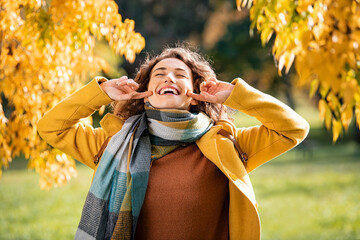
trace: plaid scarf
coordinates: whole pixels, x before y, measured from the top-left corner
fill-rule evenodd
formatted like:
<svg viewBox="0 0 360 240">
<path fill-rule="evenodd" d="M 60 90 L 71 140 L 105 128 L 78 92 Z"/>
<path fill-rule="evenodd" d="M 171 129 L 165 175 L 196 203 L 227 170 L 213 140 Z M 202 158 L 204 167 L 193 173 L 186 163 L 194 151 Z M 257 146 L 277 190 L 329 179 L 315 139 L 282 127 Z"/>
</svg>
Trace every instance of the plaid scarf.
<svg viewBox="0 0 360 240">
<path fill-rule="evenodd" d="M 147 187 L 151 161 L 160 158 L 173 150 L 179 145 L 194 142 L 207 132 L 213 124 L 210 118 L 205 113 L 192 113 L 184 110 L 162 109 L 156 109 L 150 106 L 146 106 L 143 114 L 133 116 L 126 120 L 121 130 L 112 137 L 101 159 L 86 199 L 81 218 L 76 234 L 74 239 L 133 239 L 136 229 L 137 222 L 145 196 Z"/>
</svg>

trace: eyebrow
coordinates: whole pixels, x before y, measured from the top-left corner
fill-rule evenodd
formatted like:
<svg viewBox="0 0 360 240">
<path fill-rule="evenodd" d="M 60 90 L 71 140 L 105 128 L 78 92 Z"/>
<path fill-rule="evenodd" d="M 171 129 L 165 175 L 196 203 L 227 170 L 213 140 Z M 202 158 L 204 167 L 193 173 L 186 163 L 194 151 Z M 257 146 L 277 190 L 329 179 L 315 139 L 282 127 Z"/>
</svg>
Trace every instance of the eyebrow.
<svg viewBox="0 0 360 240">
<path fill-rule="evenodd" d="M 154 72 L 159 70 L 159 71 L 168 69 L 165 67 L 161 67 L 156 69 L 151 73 L 155 73 Z M 184 69 L 180 68 L 175 68 L 175 71 L 181 71 L 187 74 L 187 73 Z"/>
</svg>

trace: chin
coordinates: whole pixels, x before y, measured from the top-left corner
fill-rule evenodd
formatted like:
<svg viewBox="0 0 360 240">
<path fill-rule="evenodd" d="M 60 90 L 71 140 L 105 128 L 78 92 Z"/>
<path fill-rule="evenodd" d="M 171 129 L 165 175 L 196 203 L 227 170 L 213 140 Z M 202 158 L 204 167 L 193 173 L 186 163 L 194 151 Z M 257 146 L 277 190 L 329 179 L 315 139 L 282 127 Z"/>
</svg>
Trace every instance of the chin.
<svg viewBox="0 0 360 240">
<path fill-rule="evenodd" d="M 183 108 L 178 106 L 168 105 L 163 105 L 159 106 L 154 106 L 155 108 L 164 109 L 185 109 Z"/>
<path fill-rule="evenodd" d="M 187 105 L 185 101 L 181 100 L 173 101 L 176 99 L 156 99 L 156 101 L 153 101 L 155 100 L 150 98 L 148 99 L 150 103 L 154 108 L 163 109 L 174 109 L 189 110 L 190 108 L 190 104 Z"/>
<path fill-rule="evenodd" d="M 173 104 L 152 104 L 150 101 L 150 103 L 154 108 L 163 109 L 179 109 L 186 110 L 189 109 L 184 106 L 181 106 Z"/>
</svg>

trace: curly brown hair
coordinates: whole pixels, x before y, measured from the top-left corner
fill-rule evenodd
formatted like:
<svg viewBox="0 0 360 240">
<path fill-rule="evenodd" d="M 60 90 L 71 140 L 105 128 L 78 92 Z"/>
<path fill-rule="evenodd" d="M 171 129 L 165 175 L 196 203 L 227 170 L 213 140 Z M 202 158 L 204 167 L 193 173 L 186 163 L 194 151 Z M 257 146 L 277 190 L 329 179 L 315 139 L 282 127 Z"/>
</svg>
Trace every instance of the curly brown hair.
<svg viewBox="0 0 360 240">
<path fill-rule="evenodd" d="M 167 48 L 163 50 L 161 54 L 153 57 L 148 55 L 144 63 L 140 67 L 134 80 L 140 85 L 137 91 L 142 92 L 147 91 L 148 85 L 153 67 L 159 62 L 167 58 L 176 58 L 182 61 L 191 69 L 193 77 L 194 93 L 200 93 L 200 84 L 204 81 L 206 81 L 211 78 L 216 78 L 216 75 L 209 63 L 205 58 L 198 53 L 185 47 L 176 47 L 174 48 Z M 144 111 L 144 103 L 143 99 L 132 99 L 125 102 L 120 102 L 116 101 L 112 103 L 113 110 L 114 114 L 120 117 L 125 118 L 138 114 Z M 197 105 L 192 105 L 190 109 L 191 112 L 205 112 L 215 123 L 220 119 L 227 119 L 227 109 L 224 105 L 199 101 Z"/>
</svg>

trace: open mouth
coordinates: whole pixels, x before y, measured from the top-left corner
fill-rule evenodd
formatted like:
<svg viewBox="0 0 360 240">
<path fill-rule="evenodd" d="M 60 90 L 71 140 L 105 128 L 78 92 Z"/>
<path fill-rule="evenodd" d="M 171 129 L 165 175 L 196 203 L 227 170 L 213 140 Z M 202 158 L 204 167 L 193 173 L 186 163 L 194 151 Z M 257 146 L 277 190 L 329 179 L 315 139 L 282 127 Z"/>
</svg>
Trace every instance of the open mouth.
<svg viewBox="0 0 360 240">
<path fill-rule="evenodd" d="M 159 93 L 158 91 L 159 95 L 171 94 L 172 95 L 179 95 L 179 91 L 177 89 L 168 87 L 167 87 L 160 89 Z"/>
</svg>

